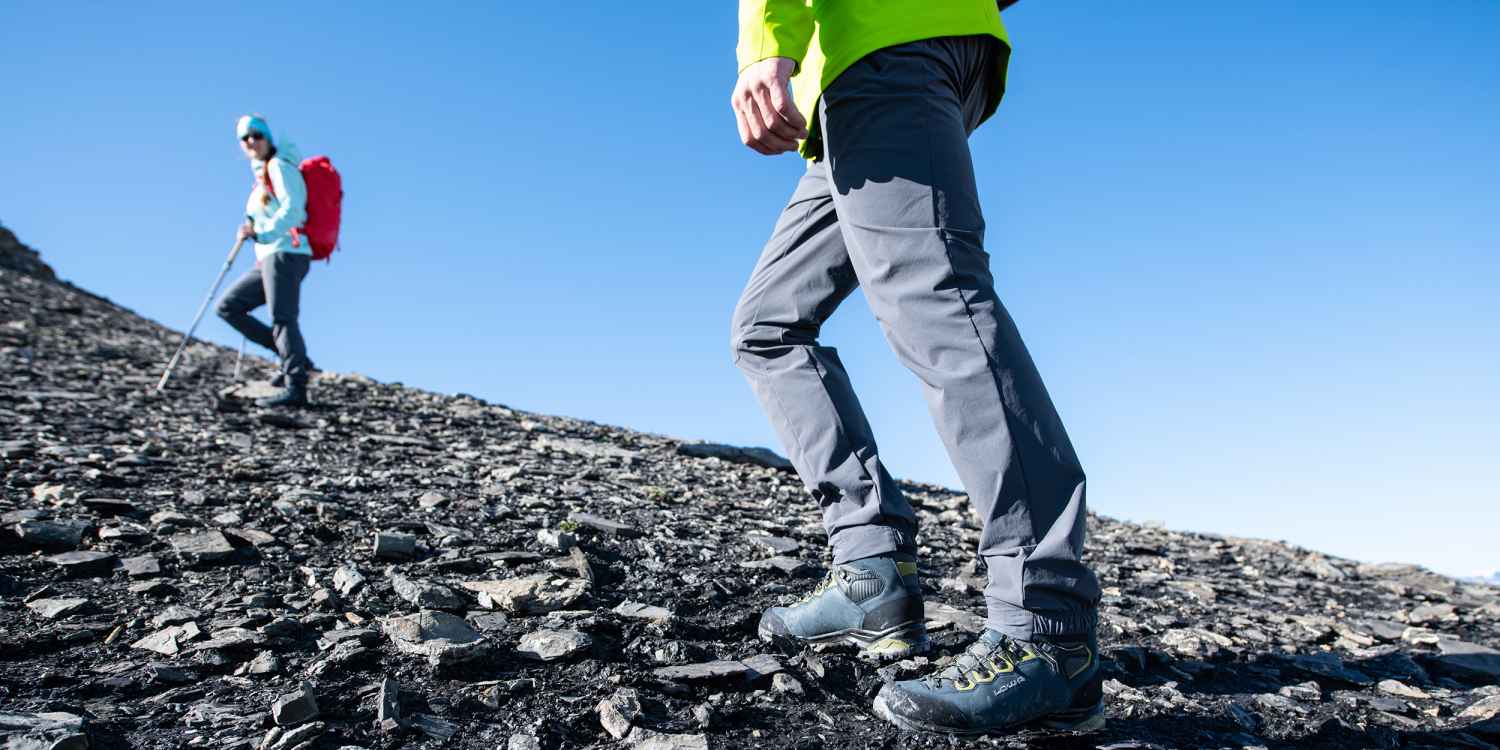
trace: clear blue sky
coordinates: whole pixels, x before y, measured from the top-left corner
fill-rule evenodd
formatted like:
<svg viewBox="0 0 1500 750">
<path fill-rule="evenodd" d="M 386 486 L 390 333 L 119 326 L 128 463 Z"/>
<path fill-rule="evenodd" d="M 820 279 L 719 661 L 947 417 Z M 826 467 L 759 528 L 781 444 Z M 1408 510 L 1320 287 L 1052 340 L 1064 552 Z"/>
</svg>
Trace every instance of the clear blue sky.
<svg viewBox="0 0 1500 750">
<path fill-rule="evenodd" d="M 1494 45 L 1500 5 L 1492 0 L 1083 3 L 1025 0 L 1006 15 L 1017 47 L 1006 104 L 973 140 L 999 291 L 1019 323 L 1090 472 L 1092 507 L 1105 514 L 1188 529 L 1276 538 L 1359 559 L 1418 562 L 1455 575 L 1499 570 L 1500 493 L 1495 480 L 1500 418 L 1500 58 Z M 774 446 L 777 440 L 728 355 L 728 319 L 740 289 L 802 166 L 795 157 L 762 158 L 739 146 L 726 100 L 734 77 L 734 2 L 504 3 L 500 9 L 313 3 L 164 4 L 9 3 L 1 15 L 0 217 L 70 280 L 166 324 L 184 328 L 226 252 L 251 179 L 231 133 L 237 115 L 255 109 L 307 153 L 329 153 L 346 177 L 345 251 L 308 277 L 302 318 L 313 358 L 327 368 L 678 436 Z M 913 378 L 893 359 L 861 297 L 852 298 L 826 329 L 859 386 L 888 463 L 898 475 L 957 486 Z M 228 326 L 210 317 L 201 330 L 219 343 L 237 344 Z"/>
</svg>

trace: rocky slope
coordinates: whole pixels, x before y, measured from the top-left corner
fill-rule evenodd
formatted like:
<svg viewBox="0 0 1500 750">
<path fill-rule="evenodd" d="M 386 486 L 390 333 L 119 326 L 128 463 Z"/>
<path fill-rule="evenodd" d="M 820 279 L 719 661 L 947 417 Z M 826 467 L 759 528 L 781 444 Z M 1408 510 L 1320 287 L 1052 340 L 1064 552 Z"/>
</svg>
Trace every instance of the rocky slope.
<svg viewBox="0 0 1500 750">
<path fill-rule="evenodd" d="M 246 399 L 254 388 L 229 386 L 233 352 L 195 344 L 165 399 L 147 393 L 178 335 L 97 297 L 59 282 L 5 233 L 0 286 L 0 744 L 7 748 L 201 748 L 950 747 L 948 738 L 901 735 L 866 710 L 880 680 L 926 668 L 926 658 L 878 669 L 844 653 L 786 653 L 756 641 L 753 628 L 761 608 L 814 585 L 825 561 L 818 515 L 793 475 L 754 456 L 713 457 L 669 438 L 331 373 L 315 381 L 316 409 L 291 414 L 257 411 Z M 1090 557 L 1107 586 L 1104 611 L 1109 728 L 1089 737 L 1032 733 L 975 741 L 979 746 L 1063 748 L 1248 747 L 1492 747 L 1500 742 L 1500 600 L 1494 587 L 1439 577 L 1413 567 L 1357 564 L 1277 543 L 1186 533 L 1092 518 Z M 961 495 L 935 486 L 909 485 L 927 531 L 922 560 L 938 660 L 960 648 L 980 623 L 979 581 L 968 561 L 978 535 Z"/>
</svg>

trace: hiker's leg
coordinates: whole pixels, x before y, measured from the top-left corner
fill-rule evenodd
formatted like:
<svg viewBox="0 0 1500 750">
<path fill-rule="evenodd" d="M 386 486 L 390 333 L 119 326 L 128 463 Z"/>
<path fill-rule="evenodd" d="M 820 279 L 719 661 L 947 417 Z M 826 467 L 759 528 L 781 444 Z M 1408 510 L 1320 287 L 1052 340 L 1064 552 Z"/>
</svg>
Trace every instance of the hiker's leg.
<svg viewBox="0 0 1500 750">
<path fill-rule="evenodd" d="M 271 328 L 248 313 L 266 302 L 261 270 L 258 264 L 235 281 L 221 297 L 217 306 L 217 314 L 250 341 L 275 352 L 276 346 Z"/>
<path fill-rule="evenodd" d="M 987 54 L 992 68 L 996 49 L 976 38 L 947 38 L 883 49 L 847 70 L 824 94 L 820 108 L 835 205 L 854 269 L 895 353 L 921 379 L 937 430 L 983 523 L 979 552 L 989 569 L 986 592 L 989 626 L 1012 637 L 1084 634 L 1093 629 L 1099 589 L 1095 576 L 1081 562 L 1086 516 L 1083 472 L 1059 418 L 1011 318 L 997 299 L 983 242 L 984 226 L 966 137 L 983 112 L 985 64 L 972 56 Z"/>
<path fill-rule="evenodd" d="M 300 286 L 310 267 L 310 256 L 280 252 L 265 258 L 265 290 L 273 321 L 272 330 L 276 349 L 281 359 L 281 367 L 289 385 L 304 386 L 308 378 L 308 360 L 298 321 L 300 306 Z"/>
<path fill-rule="evenodd" d="M 824 163 L 814 163 L 798 184 L 745 288 L 733 317 L 732 344 L 736 364 L 745 374 L 780 437 L 800 477 L 822 507 L 824 523 L 837 563 L 895 552 L 913 554 L 917 518 L 878 457 L 875 440 L 845 370 L 833 348 L 818 344 L 820 326 L 858 285 L 839 230 Z"/>
</svg>

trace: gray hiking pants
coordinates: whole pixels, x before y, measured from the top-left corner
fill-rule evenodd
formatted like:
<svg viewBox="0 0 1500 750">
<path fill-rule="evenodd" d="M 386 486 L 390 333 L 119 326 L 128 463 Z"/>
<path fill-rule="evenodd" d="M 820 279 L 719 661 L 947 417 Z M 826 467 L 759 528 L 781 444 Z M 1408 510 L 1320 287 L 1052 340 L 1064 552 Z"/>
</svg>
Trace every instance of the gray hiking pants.
<svg viewBox="0 0 1500 750">
<path fill-rule="evenodd" d="M 308 360 L 304 341 L 298 323 L 301 284 L 310 269 L 311 257 L 306 255 L 277 252 L 265 257 L 236 281 L 221 297 L 217 309 L 219 315 L 249 340 L 278 354 L 282 372 L 290 383 L 305 385 L 308 379 Z M 248 313 L 261 305 L 268 305 L 273 325 L 268 326 Z"/>
<path fill-rule="evenodd" d="M 879 457 L 871 428 L 835 350 L 817 341 L 821 326 L 847 296 L 861 286 L 891 347 L 922 382 L 932 418 L 983 525 L 978 552 L 987 567 L 988 626 L 1017 638 L 1088 633 L 1095 627 L 1099 582 L 1081 561 L 1085 532 L 1085 476 L 1054 407 L 1014 324 L 995 295 L 967 137 L 982 119 L 1001 44 L 984 36 L 928 39 L 876 51 L 841 74 L 822 95 L 819 112 L 826 157 L 811 164 L 784 210 L 736 308 L 731 335 L 736 364 L 744 371 L 805 484 L 819 503 L 837 564 L 879 554 L 916 554 L 917 517 Z"/>
</svg>

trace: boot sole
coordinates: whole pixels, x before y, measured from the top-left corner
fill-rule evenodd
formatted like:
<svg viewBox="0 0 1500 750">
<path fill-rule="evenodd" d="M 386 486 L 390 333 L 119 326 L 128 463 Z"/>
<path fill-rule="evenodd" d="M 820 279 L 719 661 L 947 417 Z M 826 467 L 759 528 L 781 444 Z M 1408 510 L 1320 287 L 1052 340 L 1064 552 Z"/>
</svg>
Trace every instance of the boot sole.
<svg viewBox="0 0 1500 750">
<path fill-rule="evenodd" d="M 925 653 L 930 649 L 931 645 L 924 626 L 912 622 L 877 631 L 854 628 L 810 638 L 805 638 L 793 635 L 779 635 L 764 629 L 758 629 L 759 639 L 769 643 L 782 638 L 801 644 L 819 646 L 849 645 L 858 649 L 860 656 L 885 661 L 894 661 Z"/>
<path fill-rule="evenodd" d="M 1039 729 L 1051 731 L 1082 733 L 1102 730 L 1107 724 L 1102 701 L 1094 706 L 1081 709 L 1071 709 L 1054 713 L 1026 722 L 1002 726 L 975 729 L 949 727 L 917 721 L 895 714 L 886 706 L 883 695 L 877 695 L 872 707 L 877 715 L 906 731 L 965 736 L 977 736 L 1003 734 L 1020 729 Z"/>
</svg>

